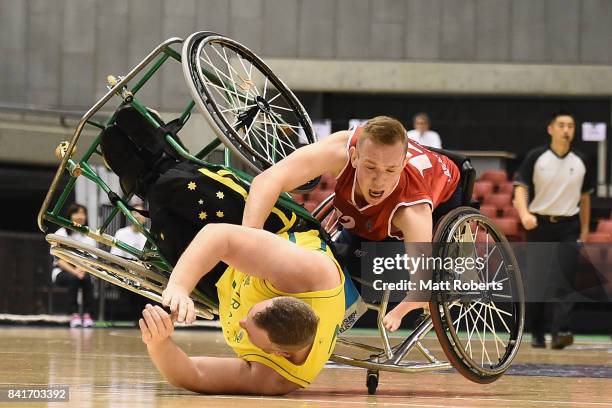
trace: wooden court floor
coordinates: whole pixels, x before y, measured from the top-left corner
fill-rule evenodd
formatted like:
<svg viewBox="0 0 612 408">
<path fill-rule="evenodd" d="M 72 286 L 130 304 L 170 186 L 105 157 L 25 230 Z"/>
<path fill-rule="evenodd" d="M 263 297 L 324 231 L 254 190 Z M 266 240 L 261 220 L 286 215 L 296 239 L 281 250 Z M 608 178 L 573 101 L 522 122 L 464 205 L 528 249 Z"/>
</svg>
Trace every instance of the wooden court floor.
<svg viewBox="0 0 612 408">
<path fill-rule="evenodd" d="M 512 371 L 493 384 L 475 385 L 452 371 L 415 374 L 381 373 L 377 396 L 369 396 L 365 388 L 365 370 L 332 365 L 326 367 L 311 387 L 282 397 L 256 397 L 199 395 L 174 388 L 163 381 L 149 360 L 136 329 L 79 329 L 0 326 L 0 387 L 36 385 L 66 385 L 70 387 L 70 401 L 49 403 L 0 403 L 0 406 L 31 407 L 45 406 L 54 407 L 181 407 L 315 407 L 362 406 L 423 407 L 612 407 L 612 343 L 609 338 L 583 339 L 564 351 L 534 350 L 524 343 Z M 219 331 L 210 330 L 176 330 L 174 339 L 190 355 L 232 356 L 232 352 L 225 344 Z M 441 357 L 435 338 L 426 339 L 428 346 Z"/>
</svg>

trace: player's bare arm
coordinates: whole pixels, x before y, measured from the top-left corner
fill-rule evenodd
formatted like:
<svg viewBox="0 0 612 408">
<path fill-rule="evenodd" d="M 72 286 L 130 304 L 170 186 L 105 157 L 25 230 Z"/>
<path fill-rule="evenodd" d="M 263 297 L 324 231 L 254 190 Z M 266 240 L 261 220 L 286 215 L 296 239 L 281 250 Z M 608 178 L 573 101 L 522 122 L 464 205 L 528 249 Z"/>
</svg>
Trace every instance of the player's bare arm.
<svg viewBox="0 0 612 408">
<path fill-rule="evenodd" d="M 243 394 L 282 395 L 301 387 L 286 379 L 270 368 L 256 362 L 248 362 L 239 358 L 195 357 L 190 357 L 170 339 L 174 328 L 170 315 L 158 306 L 147 305 L 139 322 L 143 342 L 147 345 L 147 350 L 151 359 L 158 370 L 167 381 L 173 386 L 201 393 L 224 394 Z"/>
<path fill-rule="evenodd" d="M 408 256 L 414 255 L 408 249 L 408 245 L 413 244 L 409 247 L 414 249 L 415 244 L 422 243 L 430 243 L 432 240 L 432 212 L 429 204 L 424 203 L 412 206 L 400 208 L 393 218 L 392 223 L 402 232 L 407 249 Z M 393 331 L 398 329 L 404 316 L 411 311 L 422 307 L 426 307 L 427 303 L 420 300 L 413 300 L 408 297 L 385 316 L 383 323 L 388 330 Z M 418 271 L 413 275 L 415 279 L 429 279 L 425 271 Z M 427 251 L 430 245 L 425 245 L 422 251 Z"/>
<path fill-rule="evenodd" d="M 323 140 L 313 144 L 302 147 L 291 154 L 253 179 L 247 200 L 243 216 L 243 225 L 256 228 L 262 228 L 279 195 L 283 192 L 291 191 L 313 179 L 325 173 L 330 173 L 335 176 L 341 172 L 347 161 L 346 144 L 350 135 L 350 131 L 341 131 L 333 134 Z"/>
<path fill-rule="evenodd" d="M 278 290 L 289 293 L 298 293 L 330 289 L 339 285 L 341 281 L 338 269 L 332 260 L 322 252 L 304 249 L 279 236 L 263 230 L 228 224 L 208 224 L 196 236 L 180 258 L 173 271 L 167 287 L 162 296 L 162 303 L 170 307 L 171 311 L 176 311 L 178 321 L 190 323 L 195 320 L 194 304 L 189 295 L 199 280 L 221 261 L 249 275 L 269 280 Z"/>
</svg>

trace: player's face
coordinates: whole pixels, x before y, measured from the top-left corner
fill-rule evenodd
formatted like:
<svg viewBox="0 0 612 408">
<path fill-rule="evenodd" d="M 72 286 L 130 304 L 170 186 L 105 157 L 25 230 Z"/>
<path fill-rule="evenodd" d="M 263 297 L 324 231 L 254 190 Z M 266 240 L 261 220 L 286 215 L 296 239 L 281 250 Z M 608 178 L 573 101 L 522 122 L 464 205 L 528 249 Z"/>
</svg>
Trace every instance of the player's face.
<svg viewBox="0 0 612 408">
<path fill-rule="evenodd" d="M 280 348 L 271 342 L 268 336 L 267 331 L 257 326 L 253 318 L 257 313 L 266 309 L 267 307 L 272 305 L 272 299 L 271 299 L 258 303 L 251 307 L 245 319 L 241 320 L 239 323 L 240 327 L 245 331 L 248 336 L 251 343 L 265 352 L 269 354 L 275 354 L 284 356 L 289 354 L 279 349 Z"/>
<path fill-rule="evenodd" d="M 351 162 L 356 171 L 357 186 L 355 192 L 361 196 L 369 204 L 376 204 L 380 202 L 390 195 L 398 182 L 402 171 L 406 163 L 406 154 L 404 145 L 400 140 L 392 145 L 385 145 L 376 143 L 369 139 L 367 139 L 362 142 L 359 147 L 351 151 Z"/>
<path fill-rule="evenodd" d="M 571 143 L 574 137 L 575 129 L 575 124 L 573 118 L 570 116 L 558 116 L 548 127 L 547 129 L 553 143 Z"/>
</svg>

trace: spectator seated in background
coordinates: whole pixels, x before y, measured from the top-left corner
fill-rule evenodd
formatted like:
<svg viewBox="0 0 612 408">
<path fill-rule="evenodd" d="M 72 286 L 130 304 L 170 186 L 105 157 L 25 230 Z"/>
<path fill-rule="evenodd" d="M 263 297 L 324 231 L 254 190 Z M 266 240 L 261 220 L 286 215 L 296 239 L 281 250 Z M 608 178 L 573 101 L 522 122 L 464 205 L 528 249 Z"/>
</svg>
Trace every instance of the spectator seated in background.
<svg viewBox="0 0 612 408">
<path fill-rule="evenodd" d="M 425 113 L 421 112 L 416 114 L 413 118 L 413 125 L 414 129 L 407 132 L 409 139 L 414 140 L 423 146 L 437 148 L 442 148 L 441 138 L 437 132 L 430 130 L 430 126 L 431 124 L 429 116 Z"/>
<path fill-rule="evenodd" d="M 59 286 L 69 288 L 68 296 L 70 303 L 71 312 L 70 327 L 93 327 L 93 321 L 91 314 L 93 305 L 92 288 L 92 283 L 89 275 L 86 271 L 63 260 L 55 258 L 53 263 L 54 267 L 52 271 L 52 281 Z M 80 204 L 74 203 L 68 207 L 67 214 L 68 218 L 76 225 L 87 226 L 87 208 Z M 85 244 L 96 246 L 96 242 L 91 238 L 79 232 L 62 227 L 54 233 L 61 236 L 69 237 Z M 78 291 L 80 287 L 82 290 L 82 297 L 83 315 L 79 314 L 78 295 Z"/>
</svg>

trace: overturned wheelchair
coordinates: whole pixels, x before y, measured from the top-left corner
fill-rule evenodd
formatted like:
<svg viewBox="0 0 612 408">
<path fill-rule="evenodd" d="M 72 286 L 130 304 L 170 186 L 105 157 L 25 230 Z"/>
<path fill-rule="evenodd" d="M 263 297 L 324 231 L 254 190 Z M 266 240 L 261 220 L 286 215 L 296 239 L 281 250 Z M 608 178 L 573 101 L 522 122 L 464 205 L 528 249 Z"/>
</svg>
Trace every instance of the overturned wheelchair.
<svg viewBox="0 0 612 408">
<path fill-rule="evenodd" d="M 64 237 L 48 234 L 52 254 L 84 269 L 102 279 L 156 301 L 160 299 L 180 250 L 169 246 L 163 230 L 157 226 L 156 220 L 173 216 L 165 213 L 158 200 L 152 200 L 159 177 L 172 167 L 192 164 L 235 187 L 227 193 L 246 191 L 253 176 L 229 166 L 231 156 L 236 157 L 253 173 L 261 172 L 303 145 L 317 141 L 310 120 L 297 98 L 260 58 L 232 39 L 211 32 L 197 32 L 187 39 L 171 38 L 158 46 L 124 77 L 109 77 L 109 91 L 80 120 L 71 140 L 60 145 L 56 151 L 61 162 L 38 216 L 39 229 L 46 232 L 45 221 L 84 233 L 106 246 L 119 248 L 135 258 L 126 259 Z M 459 243 L 473 248 L 472 256 L 480 252 L 487 261 L 485 266 L 472 272 L 480 282 L 504 282 L 505 293 L 492 294 L 486 290 L 472 292 L 469 296 L 450 290 L 434 292 L 429 309 L 431 314 L 423 319 L 407 338 L 394 345 L 382 323 L 389 303 L 389 291 L 384 292 L 381 302 L 363 303 L 366 308 L 375 312 L 380 336 L 378 345 L 358 343 L 349 334 L 338 337 L 336 350 L 347 348 L 358 350 L 355 355 L 333 354 L 332 361 L 367 369 L 367 386 L 370 393 L 376 393 L 379 371 L 416 372 L 453 368 L 467 378 L 477 383 L 491 383 L 508 369 L 519 349 L 524 323 L 524 295 L 518 264 L 505 238 L 492 222 L 469 205 L 475 174 L 468 159 L 444 151 L 460 168 L 464 205 L 449 212 L 434 227 L 434 243 Z M 167 124 L 135 97 L 139 91 L 167 60 L 179 61 L 193 99 L 176 119 Z M 114 208 L 97 231 L 75 224 L 60 215 L 77 177 L 85 177 L 107 194 Z M 339 230 L 330 195 L 311 214 L 293 200 L 289 194 L 283 194 L 276 203 L 276 218 L 266 221 L 266 229 L 276 232 L 290 228 L 314 228 L 325 231 L 331 245 Z M 196 106 L 216 131 L 217 138 L 195 154 L 189 153 L 177 135 Z M 106 233 L 112 221 L 120 212 L 146 236 L 148 244 L 140 251 Z M 218 312 L 216 300 L 203 288 L 198 287 L 192 294 L 198 316 L 211 320 Z M 121 191 L 113 191 L 88 162 L 97 154 L 121 179 Z M 150 230 L 135 219 L 128 204 L 134 195 L 148 200 L 153 223 Z M 99 135 L 78 160 L 74 157 L 80 136 L 86 127 L 94 128 Z M 432 327 L 449 362 L 440 361 L 425 345 L 423 341 Z M 94 116 L 115 97 L 119 102 L 109 120 L 98 122 Z M 445 282 L 455 278 L 453 271 L 438 267 L 433 274 L 433 282 Z M 224 144 L 224 165 L 214 164 L 206 159 L 220 144 Z M 424 357 L 418 361 L 406 358 L 413 349 Z M 314 187 L 317 179 L 299 188 L 304 192 Z M 65 176 L 68 182 L 60 194 L 58 187 Z M 440 245 L 438 251 L 449 251 L 449 246 Z M 346 277 L 347 285 L 358 277 Z M 115 140 L 125 140 L 126 144 L 116 145 Z M 437 255 L 460 256 L 455 252 Z M 197 223 L 185 227 L 197 229 Z"/>
</svg>

